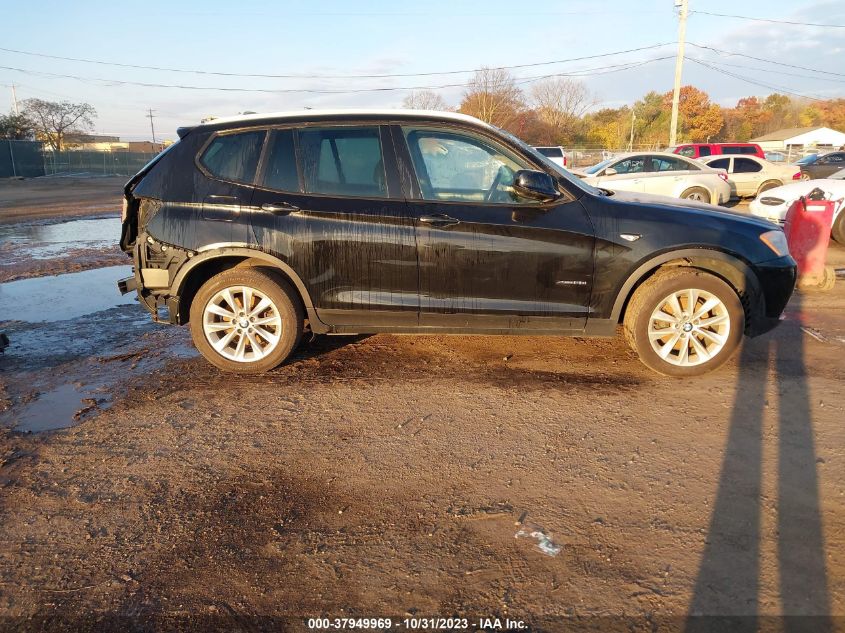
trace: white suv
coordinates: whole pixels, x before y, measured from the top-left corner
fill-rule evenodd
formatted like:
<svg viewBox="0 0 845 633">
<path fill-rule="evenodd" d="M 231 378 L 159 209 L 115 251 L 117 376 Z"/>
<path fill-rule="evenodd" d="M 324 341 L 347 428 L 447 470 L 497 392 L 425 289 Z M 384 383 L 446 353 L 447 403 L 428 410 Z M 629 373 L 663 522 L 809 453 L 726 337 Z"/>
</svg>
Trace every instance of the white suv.
<svg viewBox="0 0 845 633">
<path fill-rule="evenodd" d="M 550 161 L 562 167 L 567 168 L 569 165 L 569 159 L 561 146 L 549 146 L 547 147 L 535 147 L 536 150 Z"/>
</svg>

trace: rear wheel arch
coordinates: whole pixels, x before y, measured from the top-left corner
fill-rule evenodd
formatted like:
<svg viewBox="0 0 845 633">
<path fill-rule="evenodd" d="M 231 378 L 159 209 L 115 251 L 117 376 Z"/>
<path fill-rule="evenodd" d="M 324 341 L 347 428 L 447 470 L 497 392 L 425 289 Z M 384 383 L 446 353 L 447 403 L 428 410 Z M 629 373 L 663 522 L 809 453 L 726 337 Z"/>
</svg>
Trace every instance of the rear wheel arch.
<svg viewBox="0 0 845 633">
<path fill-rule="evenodd" d="M 688 187 L 683 190 L 679 197 L 682 199 L 697 199 L 693 196 L 696 194 L 702 197 L 701 201 L 708 202 L 712 202 L 714 195 L 708 188 L 702 185 L 694 185 L 696 186 Z"/>
<path fill-rule="evenodd" d="M 232 247 L 201 253 L 190 260 L 177 274 L 173 282 L 172 287 L 180 302 L 179 323 L 184 324 L 189 321 L 190 307 L 194 297 L 201 286 L 215 275 L 230 269 L 241 267 L 260 267 L 268 269 L 288 283 L 294 288 L 299 296 L 312 328 L 320 329 L 309 293 L 298 274 L 285 262 L 275 256 L 248 248 Z"/>
<path fill-rule="evenodd" d="M 621 323 L 624 319 L 630 300 L 637 288 L 659 271 L 675 267 L 691 267 L 716 275 L 731 286 L 740 298 L 746 313 L 746 331 L 749 328 L 757 303 L 763 297 L 757 276 L 749 265 L 740 258 L 725 252 L 706 249 L 686 249 L 662 254 L 642 264 L 630 274 L 618 292 L 611 313 L 612 322 Z"/>
</svg>

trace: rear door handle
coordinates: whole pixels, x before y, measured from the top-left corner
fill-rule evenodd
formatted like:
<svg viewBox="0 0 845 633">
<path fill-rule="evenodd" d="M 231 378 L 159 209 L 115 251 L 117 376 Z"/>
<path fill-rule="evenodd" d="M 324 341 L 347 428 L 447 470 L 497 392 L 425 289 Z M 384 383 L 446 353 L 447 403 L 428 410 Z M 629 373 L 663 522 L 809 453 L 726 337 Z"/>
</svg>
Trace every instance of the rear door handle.
<svg viewBox="0 0 845 633">
<path fill-rule="evenodd" d="M 456 225 L 460 223 L 460 220 L 456 219 L 444 214 L 435 214 L 422 216 L 418 219 L 422 223 L 437 227 L 442 227 Z"/>
<path fill-rule="evenodd" d="M 274 203 L 265 203 L 261 205 L 261 210 L 266 212 L 279 214 L 282 213 L 287 213 L 299 211 L 299 208 L 287 202 L 276 202 Z"/>
</svg>

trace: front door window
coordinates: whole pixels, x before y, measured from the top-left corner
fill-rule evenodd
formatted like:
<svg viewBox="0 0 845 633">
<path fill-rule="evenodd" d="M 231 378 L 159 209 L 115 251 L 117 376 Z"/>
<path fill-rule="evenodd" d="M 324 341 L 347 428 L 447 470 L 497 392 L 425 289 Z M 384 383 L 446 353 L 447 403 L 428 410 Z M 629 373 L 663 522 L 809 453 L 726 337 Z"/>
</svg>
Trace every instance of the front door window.
<svg viewBox="0 0 845 633">
<path fill-rule="evenodd" d="M 533 200 L 521 197 L 512 188 L 515 172 L 524 169 L 534 169 L 528 163 L 508 150 L 485 138 L 456 133 L 448 130 L 426 128 L 402 128 L 404 133 L 420 187 L 423 199 L 434 201 L 469 202 L 500 204 L 537 204 Z"/>
</svg>

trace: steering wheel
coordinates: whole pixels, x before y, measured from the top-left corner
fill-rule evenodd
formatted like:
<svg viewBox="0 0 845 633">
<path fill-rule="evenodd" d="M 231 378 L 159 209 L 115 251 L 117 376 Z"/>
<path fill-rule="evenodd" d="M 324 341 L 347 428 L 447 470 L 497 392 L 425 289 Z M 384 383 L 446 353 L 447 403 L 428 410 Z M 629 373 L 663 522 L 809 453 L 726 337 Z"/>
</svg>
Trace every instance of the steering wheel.
<svg viewBox="0 0 845 633">
<path fill-rule="evenodd" d="M 506 165 L 501 165 L 493 181 L 491 186 L 487 192 L 484 199 L 485 202 L 491 202 L 493 198 L 494 193 L 496 193 L 498 187 L 501 182 L 506 169 Z"/>
</svg>

